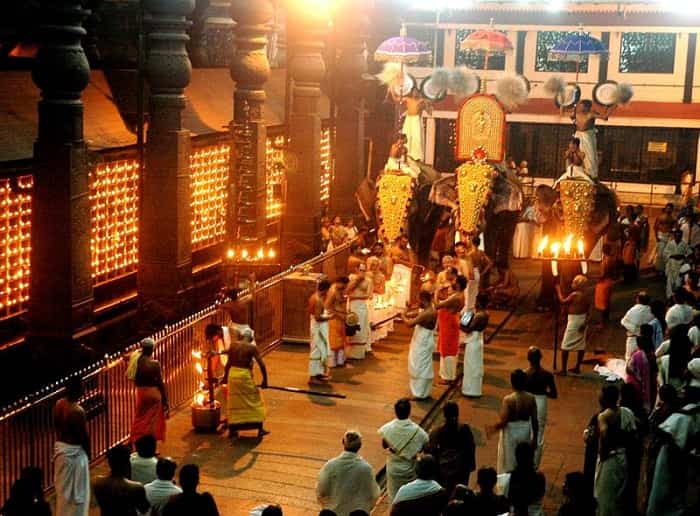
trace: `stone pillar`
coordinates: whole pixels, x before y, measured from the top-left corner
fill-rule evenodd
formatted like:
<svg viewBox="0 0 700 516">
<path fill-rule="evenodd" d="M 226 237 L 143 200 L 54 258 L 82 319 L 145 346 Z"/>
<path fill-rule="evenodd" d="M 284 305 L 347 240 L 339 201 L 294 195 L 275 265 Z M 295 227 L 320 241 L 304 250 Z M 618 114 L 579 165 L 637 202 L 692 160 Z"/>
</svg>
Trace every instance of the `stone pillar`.
<svg viewBox="0 0 700 516">
<path fill-rule="evenodd" d="M 144 0 L 145 18 L 144 23 L 148 31 L 148 50 L 146 72 L 150 88 L 150 122 L 147 135 L 146 161 L 142 185 L 142 208 L 140 220 L 138 287 L 144 309 L 148 315 L 166 322 L 177 319 L 187 308 L 186 293 L 192 286 L 191 241 L 191 201 L 189 159 L 190 151 L 190 134 L 182 126 L 182 112 L 185 106 L 184 88 L 190 83 L 191 66 L 186 47 L 189 38 L 186 31 L 190 23 L 185 18 L 194 8 L 195 0 Z"/>
<path fill-rule="evenodd" d="M 365 116 L 365 105 L 364 96 L 365 82 L 361 77 L 367 70 L 365 51 L 365 45 L 369 24 L 369 20 L 365 12 L 365 0 L 345 0 L 337 14 L 334 34 L 339 50 L 332 79 L 337 108 L 335 148 L 335 166 L 333 180 L 330 190 L 330 211 L 331 215 L 351 216 L 358 211 L 354 194 L 365 174 L 364 140 L 365 136 L 364 120 Z"/>
<path fill-rule="evenodd" d="M 38 137 L 34 145 L 34 186 L 31 237 L 32 248 L 29 311 L 29 339 L 62 343 L 71 342 L 92 330 L 93 296 L 90 256 L 91 214 L 89 199 L 86 147 L 83 138 L 83 105 L 80 94 L 89 82 L 90 68 L 80 40 L 86 33 L 81 24 L 90 12 L 82 9 L 80 0 L 43 0 L 38 11 L 41 43 L 33 72 L 33 80 L 41 91 L 41 99 L 38 104 Z"/>
<path fill-rule="evenodd" d="M 288 70 L 293 79 L 292 100 L 292 110 L 289 120 L 290 149 L 295 154 L 298 167 L 287 172 L 287 190 L 282 232 L 282 262 L 286 267 L 301 258 L 311 256 L 317 249 L 320 215 L 320 178 L 321 168 L 320 149 L 321 127 L 320 100 L 321 93 L 320 84 L 325 76 L 326 69 L 322 55 L 324 34 L 328 20 L 320 13 L 299 2 L 293 2 L 288 13 L 288 44 L 290 59 Z"/>
<path fill-rule="evenodd" d="M 233 0 L 230 7 L 231 16 L 236 23 L 235 32 L 235 48 L 230 67 L 231 78 L 236 82 L 234 98 L 233 137 L 236 147 L 236 159 L 231 159 L 230 191 L 231 207 L 228 211 L 227 237 L 229 246 L 240 247 L 252 252 L 264 243 L 266 224 L 266 127 L 263 117 L 263 107 L 266 97 L 264 86 L 270 76 L 270 67 L 266 52 L 267 36 L 274 13 L 272 3 L 268 0 Z"/>
</svg>

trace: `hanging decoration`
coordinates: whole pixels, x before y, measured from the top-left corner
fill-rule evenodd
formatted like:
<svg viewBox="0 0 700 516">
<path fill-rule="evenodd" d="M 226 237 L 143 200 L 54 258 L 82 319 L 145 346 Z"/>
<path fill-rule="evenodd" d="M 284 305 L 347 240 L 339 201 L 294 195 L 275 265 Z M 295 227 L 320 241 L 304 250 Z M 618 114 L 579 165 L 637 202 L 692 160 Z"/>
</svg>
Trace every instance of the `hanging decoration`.
<svg viewBox="0 0 700 516">
<path fill-rule="evenodd" d="M 380 220 L 380 232 L 384 240 L 393 241 L 401 235 L 406 218 L 408 206 L 411 200 L 413 192 L 413 177 L 399 172 L 387 171 L 379 178 L 377 185 L 377 195 Z"/>
</svg>

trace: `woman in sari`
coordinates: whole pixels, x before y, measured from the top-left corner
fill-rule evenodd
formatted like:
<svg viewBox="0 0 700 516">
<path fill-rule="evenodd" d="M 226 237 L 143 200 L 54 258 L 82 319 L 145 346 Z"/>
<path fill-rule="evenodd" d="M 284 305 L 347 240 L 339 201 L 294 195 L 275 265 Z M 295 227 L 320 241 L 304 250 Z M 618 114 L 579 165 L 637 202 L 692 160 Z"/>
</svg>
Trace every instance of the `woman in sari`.
<svg viewBox="0 0 700 516">
<path fill-rule="evenodd" d="M 159 362 L 152 357 L 155 346 L 155 340 L 148 338 L 141 341 L 141 354 L 138 358 L 135 377 L 136 391 L 136 403 L 135 416 L 132 425 L 130 438 L 131 442 L 135 442 L 144 435 L 151 435 L 160 441 L 165 441 L 165 421 L 168 410 L 168 402 Z"/>
<path fill-rule="evenodd" d="M 637 402 L 641 404 L 648 413 L 653 407 L 656 395 L 656 377 L 651 372 L 651 366 L 649 358 L 650 354 L 653 356 L 653 350 L 650 336 L 646 335 L 640 335 L 637 339 L 638 348 L 627 361 L 625 382 L 633 387 L 635 392 Z M 651 327 L 648 325 L 642 325 L 647 330 L 646 333 L 651 333 Z"/>
</svg>

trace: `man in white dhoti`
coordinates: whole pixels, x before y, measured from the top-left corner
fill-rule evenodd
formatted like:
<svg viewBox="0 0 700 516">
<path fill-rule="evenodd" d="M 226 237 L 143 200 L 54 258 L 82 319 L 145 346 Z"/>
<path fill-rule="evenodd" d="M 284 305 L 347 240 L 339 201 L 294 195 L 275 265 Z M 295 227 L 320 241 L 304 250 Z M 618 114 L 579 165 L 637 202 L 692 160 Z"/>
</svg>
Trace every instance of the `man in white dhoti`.
<svg viewBox="0 0 700 516">
<path fill-rule="evenodd" d="M 409 350 L 408 359 L 409 386 L 413 397 L 417 399 L 424 399 L 430 397 L 434 377 L 433 360 L 433 355 L 436 345 L 435 330 L 437 315 L 432 302 L 432 295 L 426 291 L 420 291 L 419 298 L 421 308 L 419 312 L 414 318 L 410 318 L 405 314 L 401 314 L 402 320 L 410 327 L 414 328 Z"/>
<path fill-rule="evenodd" d="M 554 182 L 554 188 L 556 189 L 561 181 L 567 179 L 584 179 L 590 183 L 594 182 L 593 178 L 588 174 L 584 166 L 586 155 L 581 149 L 581 142 L 579 138 L 572 138 L 569 143 L 564 155 L 566 166 L 566 171 Z"/>
<path fill-rule="evenodd" d="M 665 270 L 666 278 L 666 295 L 669 299 L 674 291 L 682 286 L 682 280 L 680 270 L 687 257 L 693 252 L 688 244 L 683 239 L 683 235 L 681 230 L 673 230 L 673 239 L 667 243 L 664 249 L 664 259 L 666 262 Z"/>
<path fill-rule="evenodd" d="M 650 298 L 645 291 L 640 291 L 636 296 L 635 303 L 627 312 L 621 320 L 621 324 L 627 332 L 626 348 L 625 355 L 625 360 L 629 360 L 631 356 L 637 349 L 637 338 L 640 334 L 641 325 L 652 323 L 651 322 L 655 317 L 650 308 Z"/>
<path fill-rule="evenodd" d="M 373 288 L 372 282 L 366 271 L 366 263 L 360 263 L 357 267 L 357 274 L 350 274 L 350 281 L 347 290 L 349 312 L 355 313 L 358 317 L 360 329 L 354 335 L 349 337 L 349 351 L 348 358 L 355 359 L 364 359 L 366 353 L 371 351 L 370 304 L 372 296 Z"/>
<path fill-rule="evenodd" d="M 584 161 L 583 165 L 586 173 L 593 179 L 597 179 L 598 175 L 598 159 L 596 138 L 595 119 L 607 120 L 609 116 L 609 108 L 606 109 L 605 113 L 598 113 L 592 109 L 592 102 L 589 100 L 584 100 L 574 106 L 573 112 L 571 117 L 574 123 L 576 129 L 574 137 L 579 139 L 581 149 L 584 154 Z"/>
<path fill-rule="evenodd" d="M 422 113 L 430 107 L 429 103 L 421 97 L 418 91 L 414 89 L 409 97 L 402 98 L 402 100 L 406 107 L 402 132 L 406 137 L 407 156 L 415 160 L 420 161 L 424 160 Z"/>
<path fill-rule="evenodd" d="M 378 431 L 382 438 L 382 444 L 388 453 L 386 465 L 387 488 L 389 499 L 393 500 L 400 487 L 415 479 L 415 463 L 417 455 L 425 447 L 429 440 L 428 434 L 417 424 L 410 420 L 411 405 L 409 399 L 399 399 L 394 406 L 396 418 L 382 426 Z"/>
<path fill-rule="evenodd" d="M 456 260 L 454 266 L 458 269 L 459 273 L 467 279 L 467 287 L 465 291 L 465 305 L 462 312 L 473 311 L 476 303 L 476 299 L 479 289 L 479 277 L 469 254 L 465 243 L 460 241 L 454 245 Z"/>
<path fill-rule="evenodd" d="M 529 443 L 534 448 L 538 439 L 538 430 L 537 405 L 533 395 L 525 391 L 527 384 L 527 374 L 521 368 L 511 372 L 511 384 L 514 391 L 503 398 L 500 413 L 500 419 L 495 425 L 486 427 L 487 438 L 500 429 L 500 436 L 498 446 L 497 470 L 499 474 L 512 472 L 516 465 L 515 449 L 520 442 Z"/>
<path fill-rule="evenodd" d="M 482 385 L 484 372 L 483 361 L 483 348 L 484 344 L 483 331 L 487 328 L 489 320 L 488 312 L 483 311 L 478 311 L 474 316 L 465 330 L 466 336 L 466 340 L 463 365 L 463 375 L 462 394 L 469 397 L 480 397 L 482 394 Z"/>
<path fill-rule="evenodd" d="M 391 280 L 394 292 L 395 309 L 403 310 L 411 298 L 411 293 L 413 278 L 413 268 L 416 264 L 416 259 L 414 254 L 409 247 L 409 241 L 407 235 L 402 235 L 397 238 L 395 243 L 391 248 L 389 252 L 393 267 Z"/>
<path fill-rule="evenodd" d="M 380 494 L 380 489 L 376 482 L 373 469 L 358 453 L 362 444 L 362 438 L 359 432 L 350 430 L 345 432 L 342 441 L 344 452 L 329 461 L 320 469 L 316 490 L 318 502 L 325 509 L 331 510 L 338 516 L 347 516 L 353 511 L 362 510 L 369 514 Z"/>
<path fill-rule="evenodd" d="M 528 349 L 527 358 L 530 366 L 526 373 L 528 378 L 526 390 L 534 396 L 537 407 L 538 427 L 538 432 L 537 447 L 535 451 L 534 459 L 535 467 L 539 467 L 543 453 L 545 428 L 547 420 L 548 408 L 548 398 L 556 399 L 558 395 L 554 375 L 550 372 L 545 370 L 541 365 L 542 354 L 539 348 L 533 346 Z"/>
<path fill-rule="evenodd" d="M 615 385 L 606 385 L 602 391 L 600 402 L 602 410 L 597 417 L 599 433 L 598 458 L 595 475 L 594 488 L 595 497 L 598 503 L 598 516 L 616 516 L 626 513 L 627 500 L 625 500 L 627 490 L 628 468 L 625 446 L 625 435 L 623 429 L 622 409 L 616 405 L 620 393 Z"/>
<path fill-rule="evenodd" d="M 672 232 L 676 224 L 676 220 L 673 215 L 674 207 L 673 203 L 667 203 L 664 208 L 663 212 L 657 218 L 654 223 L 654 230 L 656 238 L 655 265 L 657 272 L 664 274 L 665 272 L 666 261 L 664 255 L 665 248 L 667 244 L 672 238 Z"/>
<path fill-rule="evenodd" d="M 327 295 L 330 288 L 330 282 L 326 280 L 320 280 L 317 286 L 317 290 L 311 297 L 309 301 L 310 327 L 309 381 L 309 384 L 322 384 L 328 381 L 331 377 L 327 374 L 328 368 L 327 363 L 330 356 L 329 333 L 329 321 L 331 318 L 330 314 L 325 310 L 325 304 Z"/>
<path fill-rule="evenodd" d="M 90 441 L 87 429 L 85 412 L 78 402 L 82 394 L 82 379 L 78 376 L 73 376 L 68 381 L 66 388 L 66 396 L 58 401 L 54 409 L 53 415 L 57 438 L 54 454 L 55 469 L 56 509 L 57 516 L 87 516 L 89 512 L 90 498 L 90 476 L 89 467 Z"/>
<path fill-rule="evenodd" d="M 582 275 L 577 275 L 573 280 L 571 285 L 572 291 L 568 296 L 563 297 L 559 283 L 555 287 L 560 303 L 567 306 L 567 324 L 561 344 L 562 356 L 562 367 L 560 374 L 564 376 L 567 375 L 567 366 L 569 353 L 573 351 L 577 351 L 577 357 L 576 366 L 569 371 L 578 375 L 580 372 L 586 345 L 586 331 L 587 321 L 591 303 L 589 297 L 584 293 L 584 288 L 587 278 Z"/>
</svg>

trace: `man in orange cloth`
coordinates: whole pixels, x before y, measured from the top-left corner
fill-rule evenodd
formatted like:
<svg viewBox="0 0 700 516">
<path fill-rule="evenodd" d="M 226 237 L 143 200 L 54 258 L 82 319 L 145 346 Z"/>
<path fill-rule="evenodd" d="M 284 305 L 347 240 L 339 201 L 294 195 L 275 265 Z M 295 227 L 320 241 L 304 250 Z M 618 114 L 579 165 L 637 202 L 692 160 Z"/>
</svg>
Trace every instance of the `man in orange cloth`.
<svg viewBox="0 0 700 516">
<path fill-rule="evenodd" d="M 161 442 L 165 440 L 166 415 L 168 411 L 168 403 L 159 362 L 152 358 L 155 346 L 155 341 L 149 337 L 141 341 L 141 349 L 140 354 L 133 357 L 136 361 L 136 370 L 134 378 L 137 391 L 137 397 L 135 415 L 131 430 L 131 442 L 135 442 L 144 435 L 151 435 Z"/>
<path fill-rule="evenodd" d="M 464 305 L 464 291 L 467 286 L 467 279 L 460 275 L 455 280 L 448 298 L 438 303 L 436 307 L 438 311 L 438 348 L 440 355 L 440 368 L 439 373 L 443 384 L 448 384 L 456 380 L 457 360 L 460 333 L 459 326 L 459 317 Z"/>
<path fill-rule="evenodd" d="M 337 278 L 331 287 L 326 298 L 325 304 L 325 308 L 331 317 L 329 320 L 329 341 L 331 352 L 329 359 L 329 367 L 343 367 L 345 364 L 345 349 L 347 345 L 347 338 L 345 330 L 345 325 L 348 313 L 347 310 L 346 290 L 349 283 L 349 279 L 346 275 Z"/>
<path fill-rule="evenodd" d="M 610 244 L 606 243 L 602 245 L 603 258 L 601 268 L 601 275 L 596 285 L 595 291 L 594 302 L 595 309 L 601 313 L 601 319 L 600 323 L 601 327 L 608 324 L 610 320 L 610 303 L 612 290 L 616 277 L 616 258 L 613 254 L 613 249 Z"/>
</svg>

